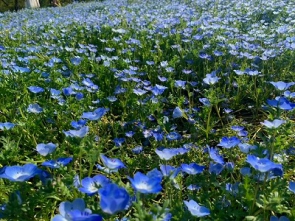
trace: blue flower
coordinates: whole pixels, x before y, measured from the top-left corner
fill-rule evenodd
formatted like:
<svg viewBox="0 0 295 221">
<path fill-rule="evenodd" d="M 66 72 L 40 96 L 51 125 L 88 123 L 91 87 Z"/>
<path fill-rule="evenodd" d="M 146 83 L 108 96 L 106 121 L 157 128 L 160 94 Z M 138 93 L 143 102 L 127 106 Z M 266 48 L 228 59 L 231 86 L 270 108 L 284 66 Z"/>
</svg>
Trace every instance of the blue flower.
<svg viewBox="0 0 295 221">
<path fill-rule="evenodd" d="M 110 214 L 114 214 L 120 211 L 127 209 L 129 205 L 130 201 L 130 197 L 127 191 L 123 188 L 116 185 L 117 184 L 110 183 L 99 189 L 100 201 L 100 206 L 102 210 L 106 213 Z"/>
<path fill-rule="evenodd" d="M 222 156 L 220 155 L 219 154 L 217 149 L 212 147 L 209 147 L 209 155 L 211 159 L 215 161 L 215 162 L 220 164 L 224 164 L 224 161 Z"/>
<path fill-rule="evenodd" d="M 249 143 L 239 143 L 238 145 L 241 151 L 241 152 L 246 153 L 250 153 L 248 152 L 257 148 L 257 146 L 248 144 Z"/>
<path fill-rule="evenodd" d="M 155 84 L 157 85 L 155 86 L 151 89 L 152 92 L 155 96 L 160 95 L 165 91 L 166 88 L 167 90 L 167 87 L 160 85 Z"/>
<path fill-rule="evenodd" d="M 65 158 L 59 158 L 56 160 L 49 160 L 42 163 L 41 165 L 44 166 L 51 168 L 60 168 L 61 166 L 65 166 L 70 163 L 73 159 L 73 157 L 69 157 Z"/>
<path fill-rule="evenodd" d="M 81 186 L 83 186 L 79 188 L 80 191 L 89 195 L 90 196 L 91 196 L 98 192 L 99 188 L 100 188 L 104 186 L 109 183 L 110 183 L 110 180 L 104 176 L 102 175 L 97 175 L 92 178 L 88 177 L 87 177 L 81 180 Z"/>
<path fill-rule="evenodd" d="M 291 86 L 295 84 L 295 82 L 292 82 L 288 83 L 281 81 L 277 81 L 279 82 L 270 82 L 276 89 L 282 91 L 286 90 Z"/>
<path fill-rule="evenodd" d="M 216 76 L 216 72 L 213 72 L 209 74 L 206 74 L 206 76 L 203 80 L 203 82 L 209 85 L 212 85 L 218 82 L 220 78 Z"/>
<path fill-rule="evenodd" d="M 141 96 L 146 93 L 147 93 L 147 91 L 139 88 L 135 88 L 134 90 L 133 88 L 133 93 L 137 95 Z"/>
<path fill-rule="evenodd" d="M 182 171 L 188 174 L 194 175 L 197 174 L 202 173 L 205 168 L 205 166 L 201 166 L 195 163 L 192 163 L 188 164 L 181 164 L 181 167 Z"/>
<path fill-rule="evenodd" d="M 237 137 L 233 136 L 234 137 L 224 137 L 222 138 L 220 143 L 216 145 L 219 146 L 229 149 L 236 146 L 237 145 L 241 142 Z"/>
<path fill-rule="evenodd" d="M 89 131 L 89 127 L 87 126 L 83 126 L 85 127 L 81 127 L 79 130 L 75 130 L 63 131 L 67 138 L 68 137 L 75 137 L 82 138 L 87 135 L 88 131 Z"/>
<path fill-rule="evenodd" d="M 184 201 L 185 204 L 190 212 L 193 216 L 201 217 L 205 216 L 210 215 L 210 210 L 208 208 L 201 206 L 196 202 L 193 200 L 189 200 L 191 201 Z"/>
<path fill-rule="evenodd" d="M 273 107 L 274 107 L 284 110 L 293 110 L 295 106 L 295 104 L 290 102 L 289 100 L 284 97 L 276 97 L 275 100 L 267 100 L 267 104 Z"/>
<path fill-rule="evenodd" d="M 294 194 L 295 192 L 295 182 L 290 181 L 289 184 L 289 190 L 293 192 Z"/>
<path fill-rule="evenodd" d="M 35 94 L 44 92 L 44 89 L 41 87 L 35 86 L 31 86 L 27 88 L 33 93 L 35 93 Z"/>
<path fill-rule="evenodd" d="M 275 216 L 271 216 L 270 219 L 270 221 L 290 221 L 286 216 L 282 216 L 279 218 L 278 218 Z"/>
<path fill-rule="evenodd" d="M 59 210 L 60 214 L 54 216 L 51 221 L 79 221 L 102 221 L 102 217 L 101 216 L 96 214 L 92 214 L 92 211 L 86 207 L 85 203 L 83 199 L 77 198 L 72 203 L 68 201 L 62 202 L 59 207 Z"/>
<path fill-rule="evenodd" d="M 183 116 L 183 111 L 178 107 L 176 107 L 173 111 L 173 115 L 172 115 L 174 119 L 177 118 L 179 118 Z"/>
<path fill-rule="evenodd" d="M 162 180 L 161 177 L 157 176 L 148 176 L 139 172 L 138 172 L 135 174 L 133 179 L 129 177 L 128 178 L 130 181 L 132 185 L 135 190 L 141 193 L 158 193 L 162 190 L 161 181 Z"/>
<path fill-rule="evenodd" d="M 37 104 L 30 104 L 27 109 L 28 112 L 31 113 L 41 113 L 43 110 L 44 109 Z"/>
<path fill-rule="evenodd" d="M 107 158 L 104 154 L 100 154 L 100 156 L 101 160 L 105 167 L 101 167 L 100 165 L 97 165 L 97 168 L 102 170 L 108 173 L 115 172 L 119 171 L 118 170 L 118 169 L 125 168 L 127 168 L 126 167 L 122 161 L 118 159 L 112 158 Z"/>
<path fill-rule="evenodd" d="M 39 145 L 38 143 L 36 149 L 39 154 L 43 156 L 46 156 L 51 153 L 54 152 L 55 148 L 56 150 L 56 144 L 51 143 L 43 144 L 45 143 L 40 143 Z"/>
<path fill-rule="evenodd" d="M 277 128 L 281 125 L 286 122 L 285 120 L 277 119 L 276 119 L 273 121 L 263 120 L 265 121 L 260 123 L 268 128 L 273 129 Z"/>
<path fill-rule="evenodd" d="M 204 106 L 209 107 L 211 104 L 209 100 L 210 99 L 204 98 L 199 98 L 199 100 Z"/>
<path fill-rule="evenodd" d="M 98 120 L 102 118 L 108 111 L 110 109 L 106 108 L 98 108 L 92 112 L 85 112 L 83 113 L 81 118 L 84 118 L 90 120 Z"/>
<path fill-rule="evenodd" d="M 75 129 L 79 129 L 83 127 L 83 125 L 84 127 L 87 121 L 85 120 L 79 119 L 81 120 L 75 121 L 73 121 L 71 122 L 71 126 Z"/>
<path fill-rule="evenodd" d="M 12 181 L 19 182 L 23 182 L 28 180 L 33 177 L 39 173 L 39 170 L 37 166 L 33 164 L 26 164 L 22 166 L 9 166 L 2 168 L 1 172 L 0 173 L 0 178 L 4 178 L 8 179 Z"/>
<path fill-rule="evenodd" d="M 15 124 L 8 122 L 4 122 L 6 123 L 0 123 L 0 130 L 4 130 L 4 129 L 8 130 L 12 129 L 15 125 Z"/>
<path fill-rule="evenodd" d="M 179 133 L 175 132 L 170 132 L 166 137 L 168 141 L 179 140 L 183 139 L 182 138 L 182 137 Z"/>
<path fill-rule="evenodd" d="M 246 162 L 248 162 L 252 167 L 261 172 L 267 172 L 275 169 L 279 169 L 279 170 L 283 171 L 282 166 L 283 165 L 274 163 L 268 159 L 267 158 L 263 158 L 261 159 L 258 157 L 252 155 L 248 155 L 247 158 Z"/>
<path fill-rule="evenodd" d="M 143 150 L 143 147 L 141 146 L 137 146 L 133 148 L 132 151 L 132 152 L 136 154 L 140 154 Z"/>
<path fill-rule="evenodd" d="M 212 175 L 212 173 L 218 175 L 222 172 L 224 168 L 222 164 L 216 163 L 214 165 L 211 161 L 209 167 L 209 171 Z"/>
<path fill-rule="evenodd" d="M 183 89 L 185 89 L 186 81 L 178 80 L 176 80 L 175 83 L 175 87 L 179 87 Z"/>
<path fill-rule="evenodd" d="M 172 148 L 171 149 L 167 148 L 158 148 L 155 150 L 156 154 L 161 158 L 159 159 L 169 160 L 173 157 L 177 155 L 179 153 L 176 149 Z"/>
<path fill-rule="evenodd" d="M 121 145 L 125 142 L 125 138 L 116 138 L 113 140 L 115 144 L 115 146 L 120 147 L 118 146 L 123 146 Z"/>
<path fill-rule="evenodd" d="M 70 59 L 71 63 L 76 66 L 80 64 L 82 60 L 82 58 L 78 56 L 74 56 L 76 57 Z"/>
</svg>

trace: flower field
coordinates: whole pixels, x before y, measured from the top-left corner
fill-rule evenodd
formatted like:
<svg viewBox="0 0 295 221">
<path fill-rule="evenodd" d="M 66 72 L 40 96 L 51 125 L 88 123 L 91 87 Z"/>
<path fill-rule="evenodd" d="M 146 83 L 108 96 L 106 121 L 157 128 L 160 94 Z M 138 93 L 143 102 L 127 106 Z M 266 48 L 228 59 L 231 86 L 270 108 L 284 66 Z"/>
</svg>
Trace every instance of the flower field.
<svg viewBox="0 0 295 221">
<path fill-rule="evenodd" d="M 294 145 L 295 83 L 295 8 L 291 1 L 275 0 L 223 0 L 165 0 L 161 1 L 149 0 L 108 0 L 102 2 L 76 3 L 58 8 L 45 8 L 0 14 L 0 220 L 31 221 L 128 221 L 192 221 L 196 220 L 219 221 L 280 221 L 295 220 L 295 149 Z"/>
</svg>

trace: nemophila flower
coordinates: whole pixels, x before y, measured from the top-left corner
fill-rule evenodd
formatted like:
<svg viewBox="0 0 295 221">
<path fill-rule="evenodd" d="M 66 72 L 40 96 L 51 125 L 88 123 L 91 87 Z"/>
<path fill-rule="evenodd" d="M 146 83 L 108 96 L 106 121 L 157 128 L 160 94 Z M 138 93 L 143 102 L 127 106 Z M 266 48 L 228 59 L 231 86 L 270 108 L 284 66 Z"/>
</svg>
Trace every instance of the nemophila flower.
<svg viewBox="0 0 295 221">
<path fill-rule="evenodd" d="M 246 137 L 248 134 L 249 133 L 245 130 L 242 130 L 238 131 L 237 135 L 241 137 Z"/>
<path fill-rule="evenodd" d="M 109 158 L 104 155 L 105 154 L 100 154 L 100 156 L 101 160 L 105 167 L 101 167 L 100 165 L 97 165 L 97 168 L 102 170 L 108 173 L 115 172 L 119 171 L 118 170 L 118 169 L 125 168 L 127 168 L 126 167 L 122 161 L 118 159 L 114 158 Z"/>
<path fill-rule="evenodd" d="M 291 82 L 287 83 L 282 81 L 277 81 L 279 82 L 270 82 L 277 90 L 282 91 L 286 90 L 291 86 L 295 84 L 295 82 Z"/>
<path fill-rule="evenodd" d="M 84 94 L 80 92 L 76 93 L 76 97 L 75 95 L 76 100 L 80 101 L 81 100 L 84 98 Z"/>
<path fill-rule="evenodd" d="M 234 125 L 236 126 L 231 126 L 231 129 L 237 132 L 238 132 L 244 129 L 244 127 L 242 126 Z"/>
<path fill-rule="evenodd" d="M 136 133 L 133 131 L 129 131 L 125 133 L 125 136 L 130 137 L 128 138 L 134 137 L 132 136 Z"/>
<path fill-rule="evenodd" d="M 36 93 L 35 94 L 44 92 L 44 89 L 41 87 L 35 86 L 31 86 L 27 88 L 30 90 L 28 91 L 31 91 L 32 93 Z"/>
<path fill-rule="evenodd" d="M 71 87 L 67 87 L 62 89 L 64 95 L 67 96 L 75 95 L 76 93 Z"/>
<path fill-rule="evenodd" d="M 288 90 L 286 91 L 285 91 L 283 95 L 288 98 L 295 98 L 295 92 L 291 92 Z"/>
<path fill-rule="evenodd" d="M 30 104 L 27 109 L 27 112 L 32 113 L 39 113 L 43 112 L 43 109 L 40 105 L 36 104 Z"/>
<path fill-rule="evenodd" d="M 251 168 L 249 167 L 243 167 L 240 169 L 240 173 L 244 176 L 251 176 Z"/>
<path fill-rule="evenodd" d="M 270 219 L 270 221 L 290 221 L 286 216 L 282 216 L 279 218 L 275 216 L 271 216 Z"/>
<path fill-rule="evenodd" d="M 166 82 L 168 79 L 166 77 L 162 76 L 158 76 L 158 79 L 162 82 Z"/>
<path fill-rule="evenodd" d="M 151 177 L 149 178 L 156 177 L 163 179 L 161 178 L 163 178 L 163 174 L 160 172 L 162 171 L 160 171 L 156 168 L 153 169 L 146 173 L 146 176 Z"/>
<path fill-rule="evenodd" d="M 179 133 L 175 132 L 170 132 L 170 133 L 166 135 L 166 139 L 169 141 L 180 140 L 182 139 L 182 137 Z"/>
<path fill-rule="evenodd" d="M 182 172 L 184 172 L 188 174 L 194 175 L 197 174 L 202 173 L 205 168 L 205 166 L 201 166 L 195 163 L 191 163 L 189 164 L 181 164 L 181 168 Z"/>
<path fill-rule="evenodd" d="M 241 152 L 245 153 L 249 153 L 249 151 L 254 150 L 258 147 L 257 146 L 248 144 L 249 143 L 239 143 L 238 146 L 240 148 Z"/>
<path fill-rule="evenodd" d="M 217 149 L 212 147 L 209 147 L 209 152 L 208 150 L 210 158 L 215 162 L 220 164 L 224 164 L 224 161 L 222 156 L 220 155 L 219 154 Z"/>
<path fill-rule="evenodd" d="M 193 184 L 191 184 L 186 188 L 189 190 L 193 191 L 201 189 L 201 187 L 197 185 Z"/>
<path fill-rule="evenodd" d="M 135 88 L 134 90 L 133 88 L 133 93 L 140 96 L 145 95 L 143 94 L 147 93 L 147 91 L 139 88 Z"/>
<path fill-rule="evenodd" d="M 176 80 L 174 85 L 175 87 L 185 89 L 186 81 L 178 80 Z"/>
<path fill-rule="evenodd" d="M 225 190 L 229 192 L 234 195 L 237 195 L 239 191 L 239 187 L 240 183 L 238 182 L 234 184 L 226 183 L 226 185 Z"/>
<path fill-rule="evenodd" d="M 80 64 L 82 62 L 82 58 L 78 56 L 74 56 L 76 57 L 70 59 L 71 63 L 76 66 Z"/>
<path fill-rule="evenodd" d="M 156 84 L 156 86 L 154 86 L 151 90 L 152 93 L 156 96 L 161 95 L 167 88 L 167 87 L 160 85 Z"/>
<path fill-rule="evenodd" d="M 125 138 L 114 138 L 113 142 L 116 144 L 114 145 L 118 147 L 123 146 L 121 145 L 125 142 Z"/>
<path fill-rule="evenodd" d="M 210 215 L 210 210 L 208 208 L 201 206 L 196 202 L 193 200 L 189 200 L 191 201 L 184 201 L 185 204 L 190 212 L 193 216 L 201 217 L 205 216 Z"/>
<path fill-rule="evenodd" d="M 100 188 L 98 192 L 100 197 L 100 208 L 106 213 L 110 214 L 114 214 L 120 211 L 127 209 L 129 206 L 130 201 L 130 197 L 126 189 L 118 186 L 116 184 L 110 183 L 111 184 L 107 184 L 101 188 Z"/>
<path fill-rule="evenodd" d="M 161 163 L 160 168 L 161 171 L 163 176 L 168 177 L 172 179 L 174 179 L 181 171 L 181 167 L 175 168 L 174 166 L 166 165 L 162 165 Z"/>
<path fill-rule="evenodd" d="M 43 156 L 46 156 L 51 153 L 54 152 L 55 148 L 56 150 L 56 144 L 50 143 L 45 144 L 43 143 L 39 143 L 41 144 L 37 144 L 36 149 L 39 154 Z"/>
<path fill-rule="evenodd" d="M 248 155 L 247 158 L 246 162 L 248 162 L 252 167 L 261 172 L 267 172 L 275 169 L 279 169 L 279 170 L 283 171 L 282 165 L 281 164 L 277 164 L 273 162 L 266 158 L 260 158 L 253 155 Z"/>
<path fill-rule="evenodd" d="M 132 151 L 132 152 L 136 154 L 140 154 L 143 150 L 143 147 L 141 146 L 137 146 L 133 148 Z"/>
<path fill-rule="evenodd" d="M 204 98 L 199 98 L 199 100 L 203 105 L 207 107 L 211 106 L 211 104 L 209 100 L 210 99 Z"/>
<path fill-rule="evenodd" d="M 81 186 L 79 189 L 82 193 L 86 193 L 87 195 L 91 196 L 98 192 L 99 188 L 100 188 L 110 183 L 110 180 L 104 176 L 102 175 L 97 175 L 92 178 L 91 177 L 87 177 L 81 180 Z"/>
<path fill-rule="evenodd" d="M 54 169 L 62 167 L 60 166 L 65 166 L 69 164 L 73 159 L 73 157 L 65 157 L 63 158 L 59 158 L 56 160 L 49 160 L 42 163 L 41 165 L 47 167 L 52 168 Z"/>
<path fill-rule="evenodd" d="M 102 118 L 109 110 L 108 108 L 98 108 L 92 112 L 85 112 L 83 113 L 81 118 L 87 119 L 90 120 L 98 120 Z"/>
<path fill-rule="evenodd" d="M 101 216 L 96 214 L 92 214 L 92 211 L 86 207 L 84 200 L 80 198 L 76 198 L 72 203 L 68 201 L 62 202 L 59 207 L 59 210 L 60 214 L 54 216 L 51 220 L 52 221 L 78 221 L 102 221 L 102 217 Z"/>
<path fill-rule="evenodd" d="M 179 153 L 176 149 L 172 148 L 158 148 L 155 150 L 156 154 L 161 158 L 159 159 L 169 160 L 173 157 L 177 155 Z"/>
<path fill-rule="evenodd" d="M 81 184 L 80 178 L 78 174 L 76 174 L 73 179 L 73 183 L 74 187 L 78 188 L 82 185 Z"/>
<path fill-rule="evenodd" d="M 156 141 L 162 141 L 164 138 L 163 132 L 154 130 L 152 133 L 152 135 Z"/>
<path fill-rule="evenodd" d="M 28 180 L 36 175 L 38 175 L 39 171 L 38 167 L 36 165 L 32 164 L 26 164 L 22 166 L 7 166 L 2 168 L 0 172 L 0 178 L 3 178 L 8 179 L 15 182 L 23 182 Z"/>
<path fill-rule="evenodd" d="M 206 76 L 203 80 L 203 82 L 209 85 L 212 85 L 218 82 L 220 78 L 216 76 L 216 72 L 213 72 L 209 74 L 206 74 Z"/>
<path fill-rule="evenodd" d="M 222 138 L 219 144 L 217 144 L 217 146 L 221 146 L 221 147 L 229 149 L 236 146 L 241 142 L 240 139 L 234 136 L 232 137 L 222 137 Z"/>
<path fill-rule="evenodd" d="M 265 121 L 260 123 L 268 128 L 273 129 L 277 128 L 281 125 L 286 122 L 285 120 L 277 119 L 276 119 L 273 121 L 263 120 Z"/>
<path fill-rule="evenodd" d="M 79 129 L 86 125 L 87 121 L 82 119 L 81 119 L 77 121 L 73 121 L 72 120 L 71 125 L 74 129 Z"/>
<path fill-rule="evenodd" d="M 288 187 L 290 191 L 293 191 L 291 192 L 295 193 L 295 182 L 291 181 L 289 183 L 289 187 Z"/>
<path fill-rule="evenodd" d="M 219 163 L 215 163 L 215 164 L 211 162 L 210 163 L 209 168 L 209 172 L 210 174 L 214 174 L 218 175 L 223 171 L 224 167 L 223 165 Z"/>
<path fill-rule="evenodd" d="M 0 130 L 4 130 L 4 129 L 8 130 L 12 129 L 15 125 L 15 124 L 8 122 L 4 122 L 6 123 L 0 123 Z"/>
<path fill-rule="evenodd" d="M 295 104 L 290 102 L 289 100 L 284 97 L 276 97 L 275 100 L 267 100 L 267 104 L 273 107 L 278 108 L 284 110 L 293 110 L 295 106 Z"/>
<path fill-rule="evenodd" d="M 81 129 L 75 130 L 63 131 L 67 138 L 68 137 L 73 137 L 82 138 L 86 136 L 89 130 L 89 127 L 88 126 L 84 126 L 84 127 L 79 128 Z"/>
<path fill-rule="evenodd" d="M 129 177 L 128 178 L 130 181 L 132 185 L 135 190 L 141 193 L 158 193 L 162 190 L 161 181 L 162 181 L 161 177 L 155 176 L 150 177 L 140 172 L 137 172 L 134 176 L 134 178 L 133 179 Z"/>
<path fill-rule="evenodd" d="M 179 118 L 180 118 L 184 115 L 183 110 L 178 107 L 177 107 L 173 110 L 173 114 L 172 115 L 174 119 Z"/>
</svg>

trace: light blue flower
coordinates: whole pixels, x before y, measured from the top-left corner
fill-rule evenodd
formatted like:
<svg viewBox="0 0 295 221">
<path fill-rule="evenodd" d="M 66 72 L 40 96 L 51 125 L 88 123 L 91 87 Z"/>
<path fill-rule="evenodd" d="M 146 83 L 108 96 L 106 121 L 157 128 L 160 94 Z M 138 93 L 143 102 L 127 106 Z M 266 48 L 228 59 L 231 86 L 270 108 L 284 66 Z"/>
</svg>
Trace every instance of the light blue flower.
<svg viewBox="0 0 295 221">
<path fill-rule="evenodd" d="M 45 144 L 43 143 L 39 143 L 41 144 L 37 144 L 36 149 L 39 154 L 43 156 L 46 156 L 51 153 L 54 152 L 55 148 L 56 150 L 56 144 L 50 143 Z"/>
<path fill-rule="evenodd" d="M 193 200 L 189 200 L 191 201 L 184 201 L 185 204 L 190 212 L 193 216 L 201 217 L 205 216 L 210 215 L 210 210 L 208 208 L 201 206 L 196 202 Z"/>
<path fill-rule="evenodd" d="M 273 129 L 277 128 L 281 125 L 286 122 L 285 120 L 277 119 L 276 119 L 273 121 L 263 120 L 265 121 L 260 123 L 268 128 Z"/>
<path fill-rule="evenodd" d="M 43 109 L 40 105 L 36 104 L 30 104 L 27 109 L 28 112 L 31 113 L 39 113 L 43 112 Z"/>
</svg>

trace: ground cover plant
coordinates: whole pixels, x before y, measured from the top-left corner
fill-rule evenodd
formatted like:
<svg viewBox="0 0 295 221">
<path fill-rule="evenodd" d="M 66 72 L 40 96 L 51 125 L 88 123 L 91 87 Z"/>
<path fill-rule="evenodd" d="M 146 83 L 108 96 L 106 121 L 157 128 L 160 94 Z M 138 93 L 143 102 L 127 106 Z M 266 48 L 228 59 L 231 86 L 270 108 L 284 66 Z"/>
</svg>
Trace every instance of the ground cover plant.
<svg viewBox="0 0 295 221">
<path fill-rule="evenodd" d="M 140 221 L 159 220 L 295 220 L 294 142 L 295 54 L 295 9 L 290 1 L 274 0 L 176 1 L 108 1 L 104 2 L 78 3 L 59 8 L 47 8 L 0 14 L 0 202 L 1 206 L 0 217 L 4 220 L 136 220 Z"/>
</svg>

